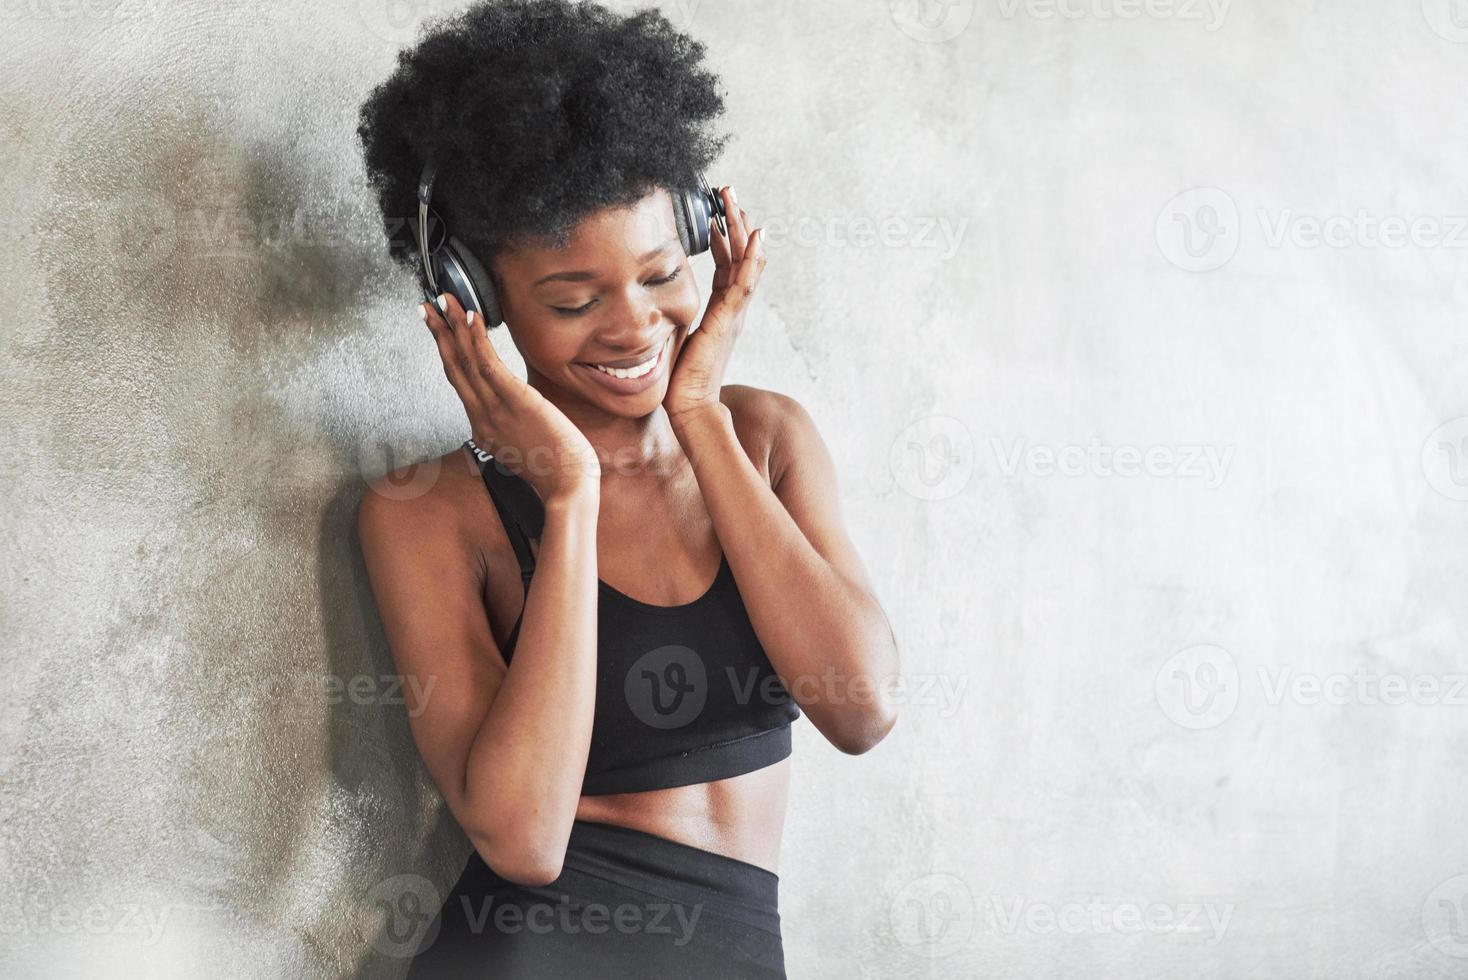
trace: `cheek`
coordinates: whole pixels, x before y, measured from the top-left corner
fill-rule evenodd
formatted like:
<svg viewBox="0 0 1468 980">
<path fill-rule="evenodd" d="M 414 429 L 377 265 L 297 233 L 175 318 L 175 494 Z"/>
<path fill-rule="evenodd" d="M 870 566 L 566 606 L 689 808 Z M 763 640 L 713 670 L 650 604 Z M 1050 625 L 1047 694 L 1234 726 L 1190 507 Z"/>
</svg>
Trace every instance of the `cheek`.
<svg viewBox="0 0 1468 980">
<path fill-rule="evenodd" d="M 680 326 L 691 326 L 694 319 L 698 314 L 701 303 L 701 298 L 697 282 L 693 278 L 691 268 L 680 279 L 682 288 L 674 291 L 675 295 L 669 296 L 662 305 L 664 314 Z"/>
</svg>

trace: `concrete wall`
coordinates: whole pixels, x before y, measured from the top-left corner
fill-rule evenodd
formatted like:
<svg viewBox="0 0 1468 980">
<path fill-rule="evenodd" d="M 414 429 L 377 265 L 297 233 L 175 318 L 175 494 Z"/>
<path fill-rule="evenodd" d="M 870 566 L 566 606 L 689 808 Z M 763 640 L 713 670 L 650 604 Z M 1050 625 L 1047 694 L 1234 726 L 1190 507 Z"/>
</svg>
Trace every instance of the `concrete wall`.
<svg viewBox="0 0 1468 980">
<path fill-rule="evenodd" d="M 1462 684 L 1468 628 L 1468 343 L 1464 335 L 1468 12 L 1451 0 L 1045 0 L 677 2 L 662 9 L 708 44 L 727 85 L 734 142 L 712 179 L 732 183 L 770 235 L 771 263 L 729 379 L 792 393 L 814 414 L 841 469 L 843 511 L 893 622 L 912 684 L 898 729 L 869 756 L 843 757 L 801 722 L 780 896 L 792 977 L 1236 978 L 1447 977 L 1468 974 L 1468 692 Z M 0 677 L 0 975 L 13 976 L 397 977 L 422 888 L 445 887 L 468 850 L 420 768 L 350 529 L 366 477 L 457 444 L 463 416 L 413 313 L 414 287 L 384 260 L 354 144 L 355 108 L 436 4 L 401 1 L 185 4 L 146 0 L 6 0 L 0 73 L 1 266 L 5 657 Z"/>
</svg>

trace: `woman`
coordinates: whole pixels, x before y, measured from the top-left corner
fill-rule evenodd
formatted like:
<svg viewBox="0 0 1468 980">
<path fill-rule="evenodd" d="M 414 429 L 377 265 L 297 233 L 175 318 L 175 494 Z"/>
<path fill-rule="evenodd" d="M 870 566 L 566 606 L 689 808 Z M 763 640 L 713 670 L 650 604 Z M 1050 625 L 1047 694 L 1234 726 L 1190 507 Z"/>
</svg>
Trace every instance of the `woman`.
<svg viewBox="0 0 1468 980">
<path fill-rule="evenodd" d="M 414 214 L 417 178 L 427 159 L 438 160 L 432 207 L 485 264 L 506 326 L 527 367 L 527 382 L 510 373 L 487 340 L 486 323 L 446 293 L 420 311 L 470 423 L 472 439 L 441 458 L 441 476 L 429 492 L 404 500 L 376 485 L 362 500 L 358 530 L 388 642 L 400 673 L 413 676 L 410 729 L 432 779 L 474 847 L 462 875 L 420 944 L 409 976 L 517 977 L 785 976 L 777 902 L 779 846 L 790 774 L 790 723 L 802 713 L 842 752 L 864 753 L 895 723 L 885 687 L 898 668 L 893 636 L 838 514 L 833 464 L 807 413 L 790 397 L 721 380 L 765 260 L 764 242 L 728 186 L 718 191 L 728 226 L 711 230 L 716 276 L 704 314 L 668 193 L 710 164 L 724 143 L 703 128 L 723 110 L 715 77 L 701 66 L 703 49 L 651 10 L 622 18 L 592 4 L 484 2 L 433 26 L 363 106 L 360 134 L 395 259 L 410 267 L 420 258 L 398 217 Z"/>
</svg>

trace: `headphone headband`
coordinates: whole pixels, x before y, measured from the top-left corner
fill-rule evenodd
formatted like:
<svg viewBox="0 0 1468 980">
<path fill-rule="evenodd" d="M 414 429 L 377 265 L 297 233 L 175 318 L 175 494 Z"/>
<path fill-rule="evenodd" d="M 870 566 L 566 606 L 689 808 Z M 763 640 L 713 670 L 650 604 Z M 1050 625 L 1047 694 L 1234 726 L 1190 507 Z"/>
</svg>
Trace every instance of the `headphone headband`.
<svg viewBox="0 0 1468 980">
<path fill-rule="evenodd" d="M 461 241 L 449 233 L 443 218 L 430 208 L 438 164 L 430 157 L 422 169 L 418 184 L 418 219 L 415 231 L 418 240 L 421 266 L 419 277 L 427 301 L 433 303 L 444 292 L 452 293 L 465 311 L 475 311 L 483 318 L 486 328 L 496 327 L 502 320 L 497 297 L 487 270 Z M 727 239 L 728 232 L 722 199 L 711 188 L 701 171 L 695 174 L 696 183 L 672 194 L 675 223 L 681 244 L 690 257 L 707 250 L 711 244 L 711 225 L 716 224 Z M 437 246 L 430 247 L 430 214 L 439 233 Z"/>
</svg>

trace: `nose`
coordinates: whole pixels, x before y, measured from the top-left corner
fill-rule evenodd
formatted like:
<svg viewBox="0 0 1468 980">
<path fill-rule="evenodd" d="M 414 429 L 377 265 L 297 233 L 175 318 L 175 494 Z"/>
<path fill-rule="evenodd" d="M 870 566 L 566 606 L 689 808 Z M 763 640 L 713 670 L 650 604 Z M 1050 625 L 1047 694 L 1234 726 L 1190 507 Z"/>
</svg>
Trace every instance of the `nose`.
<svg viewBox="0 0 1468 980">
<path fill-rule="evenodd" d="M 615 304 L 608 303 L 608 329 L 603 332 L 602 339 L 608 349 L 632 352 L 644 350 L 658 339 L 663 318 L 662 311 L 649 291 L 638 285 L 622 293 Z"/>
</svg>

